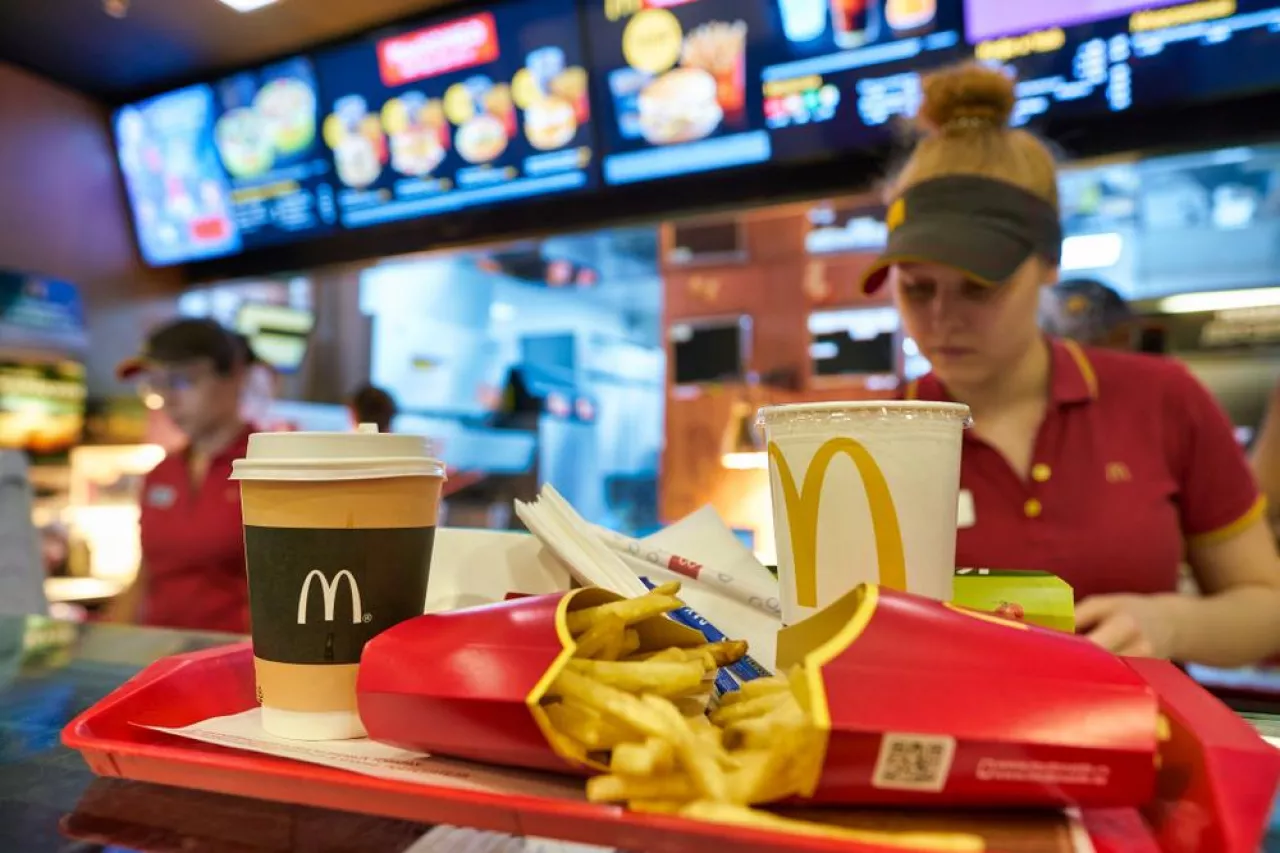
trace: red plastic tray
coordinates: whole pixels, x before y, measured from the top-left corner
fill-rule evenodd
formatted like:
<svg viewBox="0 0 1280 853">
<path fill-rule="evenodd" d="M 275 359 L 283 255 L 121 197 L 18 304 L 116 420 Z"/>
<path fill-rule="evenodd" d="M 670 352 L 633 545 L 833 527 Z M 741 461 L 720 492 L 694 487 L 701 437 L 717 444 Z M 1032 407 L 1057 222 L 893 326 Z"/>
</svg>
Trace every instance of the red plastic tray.
<svg viewBox="0 0 1280 853">
<path fill-rule="evenodd" d="M 741 853 L 771 853 L 784 850 L 902 853 L 901 847 L 890 848 L 747 830 L 658 815 L 647 815 L 573 799 L 485 793 L 380 779 L 324 767 L 198 743 L 151 730 L 143 726 L 183 727 L 212 717 L 240 713 L 256 705 L 251 648 L 245 643 L 158 661 L 67 726 L 62 742 L 81 752 L 92 770 L 98 775 L 421 822 L 440 823 L 657 853 L 689 853 L 728 842 Z M 1196 853 L 1200 848 L 1192 844 L 1158 846 L 1156 835 L 1170 836 L 1145 821 L 1136 810 L 1110 810 L 1084 814 L 1097 853 Z M 988 835 L 990 853 L 1018 853 L 1022 849 L 1051 850 L 1043 841 L 1031 847 L 1011 841 L 1008 817 L 991 816 L 991 832 L 984 831 L 986 816 L 970 814 L 958 819 L 968 830 Z M 824 812 L 824 817 L 843 824 L 902 827 L 904 816 Z M 1178 802 L 1168 802 L 1159 814 L 1177 814 Z M 933 826 L 949 823 L 943 816 L 920 819 Z M 1218 846 L 1212 853 L 1235 853 Z"/>
</svg>

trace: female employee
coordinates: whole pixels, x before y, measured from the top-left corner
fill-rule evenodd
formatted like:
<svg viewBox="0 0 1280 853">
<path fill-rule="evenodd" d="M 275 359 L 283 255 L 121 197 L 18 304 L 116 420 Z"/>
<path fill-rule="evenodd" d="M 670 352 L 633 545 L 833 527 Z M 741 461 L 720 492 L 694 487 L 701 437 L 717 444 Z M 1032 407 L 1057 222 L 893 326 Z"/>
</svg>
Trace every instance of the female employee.
<svg viewBox="0 0 1280 853">
<path fill-rule="evenodd" d="M 1036 324 L 1041 289 L 1057 281 L 1061 241 L 1055 162 L 1048 150 L 1030 134 L 1007 126 L 1015 100 L 1011 80 L 998 71 L 966 65 L 927 78 L 920 118 L 928 131 L 893 186 L 887 250 L 865 277 L 867 292 L 889 283 L 909 334 L 933 365 L 933 372 L 907 388 L 909 398 L 959 401 L 970 405 L 975 426 L 964 439 L 957 565 L 1053 571 L 1076 591 L 1078 629 L 1118 653 L 1164 657 L 1227 666 L 1256 661 L 1280 651 L 1280 559 L 1264 522 L 1264 503 L 1226 418 L 1205 389 L 1174 361 L 1080 346 L 1043 337 Z M 1196 598 L 1174 594 L 1184 551 L 1205 596 Z"/>
<path fill-rule="evenodd" d="M 144 480 L 141 501 L 142 566 L 136 583 L 112 608 L 112 617 L 159 626 L 243 633 L 248 631 L 248 601 L 239 490 L 229 478 L 233 461 L 245 455 L 250 428 L 240 416 L 245 377 L 252 356 L 241 339 L 213 321 L 187 319 L 168 324 L 150 335 L 140 355 L 121 364 L 117 371 L 122 378 L 139 378 L 147 394 L 158 396 L 166 413 L 187 438 L 187 446 L 167 456 Z"/>
</svg>

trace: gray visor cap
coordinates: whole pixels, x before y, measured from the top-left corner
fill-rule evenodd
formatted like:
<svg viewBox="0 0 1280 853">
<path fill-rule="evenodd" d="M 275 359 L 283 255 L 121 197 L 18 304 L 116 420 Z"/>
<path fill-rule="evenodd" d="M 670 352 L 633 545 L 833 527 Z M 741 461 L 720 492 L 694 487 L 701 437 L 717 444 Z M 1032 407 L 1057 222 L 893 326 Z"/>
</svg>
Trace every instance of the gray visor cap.
<svg viewBox="0 0 1280 853">
<path fill-rule="evenodd" d="M 1035 254 L 1057 266 L 1061 257 L 1062 230 L 1056 206 L 1036 195 L 999 179 L 965 175 L 933 179 L 907 189 L 889 208 L 887 222 L 890 231 L 886 249 L 863 276 L 862 290 L 871 294 L 882 286 L 892 265 L 907 263 L 935 263 L 954 268 L 976 282 L 996 287 L 1012 276 L 1024 262 Z"/>
</svg>

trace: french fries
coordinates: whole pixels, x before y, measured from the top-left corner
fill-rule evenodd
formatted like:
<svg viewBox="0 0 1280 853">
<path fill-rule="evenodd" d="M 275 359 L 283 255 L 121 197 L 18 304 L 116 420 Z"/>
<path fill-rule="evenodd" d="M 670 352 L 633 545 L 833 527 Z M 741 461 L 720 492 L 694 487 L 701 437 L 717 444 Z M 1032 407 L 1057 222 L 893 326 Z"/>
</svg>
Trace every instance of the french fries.
<svg viewBox="0 0 1280 853">
<path fill-rule="evenodd" d="M 768 679 L 769 683 L 732 698 L 709 718 L 705 712 L 709 685 L 717 670 L 746 656 L 747 644 L 739 641 L 660 649 L 642 648 L 639 624 L 679 608 L 679 584 L 667 584 L 640 598 L 619 601 L 567 613 L 567 626 L 576 643 L 572 657 L 551 686 L 543 702 L 548 721 L 557 736 L 572 742 L 574 754 L 582 754 L 610 772 L 589 781 L 588 796 L 595 802 L 663 801 L 683 804 L 701 800 L 744 805 L 785 797 L 794 792 L 777 783 L 796 774 L 781 771 L 796 758 L 766 747 L 770 736 L 780 726 L 806 727 L 808 722 L 783 679 Z M 726 742 L 757 747 L 736 754 L 726 747 Z M 773 713 L 790 702 L 790 714 Z M 796 737 L 780 739 L 794 747 Z"/>
<path fill-rule="evenodd" d="M 797 697 L 801 684 L 780 676 L 748 681 L 737 691 L 723 695 L 717 708 L 707 713 L 707 685 L 720 667 L 733 664 L 747 654 L 747 643 L 730 641 L 689 647 L 645 648 L 640 624 L 680 608 L 679 584 L 667 584 L 644 596 L 567 613 L 567 626 L 577 646 L 542 700 L 554 743 L 562 752 L 608 771 L 587 782 L 587 797 L 594 802 L 626 803 L 633 809 L 684 815 L 691 818 L 791 833 L 822 835 L 885 845 L 953 853 L 982 850 L 982 839 L 972 835 L 868 832 L 784 819 L 749 807 L 811 793 L 824 758 L 825 742 Z"/>
<path fill-rule="evenodd" d="M 661 586 L 644 596 L 567 613 L 567 625 L 576 647 L 542 699 L 552 743 L 562 753 L 607 771 L 587 782 L 587 797 L 594 802 L 626 803 L 633 809 L 684 815 L 691 818 L 797 834 L 816 834 L 877 844 L 952 853 L 983 850 L 981 838 L 971 835 L 869 832 L 788 820 L 749 807 L 811 793 L 821 769 L 826 744 L 798 697 L 803 683 L 779 676 L 748 681 L 737 691 L 723 695 L 717 708 L 707 713 L 708 684 L 720 667 L 731 665 L 747 654 L 747 643 L 731 641 L 687 647 L 645 648 L 643 623 L 680 608 L 678 583 Z"/>
</svg>

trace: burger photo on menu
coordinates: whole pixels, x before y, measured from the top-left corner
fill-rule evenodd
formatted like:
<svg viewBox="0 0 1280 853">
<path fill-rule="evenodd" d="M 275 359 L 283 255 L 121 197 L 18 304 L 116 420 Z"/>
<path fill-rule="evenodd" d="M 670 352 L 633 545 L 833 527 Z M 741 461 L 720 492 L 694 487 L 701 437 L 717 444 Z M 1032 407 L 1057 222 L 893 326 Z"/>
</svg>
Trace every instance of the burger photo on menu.
<svg viewBox="0 0 1280 853">
<path fill-rule="evenodd" d="M 677 68 L 659 78 L 645 88 L 639 96 L 639 125 L 645 140 L 656 145 L 664 145 L 695 141 L 709 136 L 721 123 L 724 113 L 717 98 L 716 80 L 705 71 L 695 68 Z"/>
<path fill-rule="evenodd" d="M 570 145 L 577 137 L 579 129 L 590 117 L 587 70 L 580 66 L 570 66 L 564 51 L 557 47 L 543 47 L 530 52 L 525 59 L 525 65 L 514 76 L 511 89 L 516 105 L 522 110 L 524 135 L 531 146 L 538 151 L 553 151 Z"/>
<path fill-rule="evenodd" d="M 532 146 L 539 150 L 548 151 L 563 147 L 573 140 L 577 132 L 578 122 L 574 108 L 567 100 L 552 96 L 541 99 L 531 104 L 525 111 L 524 129 L 526 137 Z"/>
<path fill-rule="evenodd" d="M 389 141 L 391 167 L 398 173 L 412 177 L 424 177 L 431 174 L 445 158 L 451 139 L 448 123 L 441 100 L 427 98 L 423 92 L 412 91 L 388 100 L 381 110 L 382 127 Z"/>
<path fill-rule="evenodd" d="M 377 181 L 388 159 L 388 148 L 380 116 L 369 112 L 368 105 L 363 97 L 354 95 L 341 98 L 336 104 L 334 112 L 325 119 L 323 132 L 326 142 L 333 152 L 337 174 L 342 184 L 354 189 L 365 189 Z"/>
<path fill-rule="evenodd" d="M 459 155 L 470 164 L 479 165 L 490 163 L 505 153 L 516 128 L 515 106 L 508 85 L 497 83 L 487 76 L 477 76 L 449 87 L 444 96 L 444 112 L 449 121 L 457 127 L 455 142 Z"/>
</svg>

